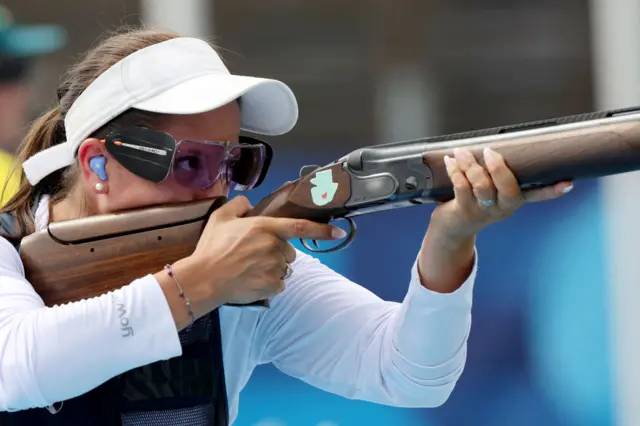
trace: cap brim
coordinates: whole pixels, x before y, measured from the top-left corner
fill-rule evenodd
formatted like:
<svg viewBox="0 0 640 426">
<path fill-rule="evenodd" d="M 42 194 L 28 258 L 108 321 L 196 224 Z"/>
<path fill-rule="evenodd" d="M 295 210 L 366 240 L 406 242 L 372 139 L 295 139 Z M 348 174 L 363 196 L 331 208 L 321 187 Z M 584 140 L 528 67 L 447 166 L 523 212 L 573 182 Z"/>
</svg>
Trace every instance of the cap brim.
<svg viewBox="0 0 640 426">
<path fill-rule="evenodd" d="M 241 129 L 263 135 L 280 135 L 288 132 L 295 126 L 298 116 L 298 108 L 296 99 L 290 88 L 282 82 L 275 80 L 244 76 L 208 74 L 184 82 L 154 97 L 132 105 L 135 108 L 151 112 L 170 114 L 195 114 L 210 111 L 223 106 L 238 98 L 242 97 L 241 122 Z"/>
</svg>

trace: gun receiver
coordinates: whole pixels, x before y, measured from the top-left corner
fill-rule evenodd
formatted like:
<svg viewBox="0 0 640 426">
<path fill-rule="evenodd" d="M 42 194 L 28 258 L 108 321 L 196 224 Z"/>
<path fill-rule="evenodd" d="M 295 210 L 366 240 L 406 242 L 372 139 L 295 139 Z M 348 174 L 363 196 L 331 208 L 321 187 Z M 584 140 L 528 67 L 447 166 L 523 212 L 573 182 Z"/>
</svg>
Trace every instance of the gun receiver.
<svg viewBox="0 0 640 426">
<path fill-rule="evenodd" d="M 516 177 L 522 189 L 529 189 L 552 184 L 560 181 L 602 177 L 640 169 L 640 107 L 584 114 L 508 126 L 361 148 L 322 168 L 303 167 L 304 174 L 297 181 L 287 184 L 260 202 L 250 214 L 306 218 L 325 223 L 344 218 L 350 224 L 351 232 L 343 243 L 326 250 L 316 250 L 303 240 L 304 247 L 313 252 L 332 252 L 346 247 L 355 236 L 355 223 L 351 218 L 363 214 L 429 203 L 443 202 L 453 198 L 453 189 L 444 165 L 444 155 L 452 156 L 455 147 L 467 147 L 484 167 L 482 151 L 488 147 L 501 154 Z M 311 193 L 325 186 L 331 199 L 318 203 Z M 333 193 L 330 184 L 322 182 L 333 182 L 336 189 Z M 319 185 L 316 178 L 324 175 Z"/>
</svg>

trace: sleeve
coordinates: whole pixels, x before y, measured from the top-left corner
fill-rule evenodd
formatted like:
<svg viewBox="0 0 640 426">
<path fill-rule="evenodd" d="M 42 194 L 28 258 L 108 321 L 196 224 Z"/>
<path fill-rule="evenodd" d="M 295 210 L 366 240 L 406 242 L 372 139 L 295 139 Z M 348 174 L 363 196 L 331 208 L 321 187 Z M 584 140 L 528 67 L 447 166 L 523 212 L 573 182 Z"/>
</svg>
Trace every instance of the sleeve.
<svg viewBox="0 0 640 426">
<path fill-rule="evenodd" d="M 119 374 L 142 365 L 180 355 L 181 351 L 177 330 L 165 297 L 156 279 L 151 275 L 141 278 L 118 290 L 99 297 L 48 308 L 24 277 L 23 267 L 18 254 L 7 240 L 0 238 L 0 411 L 15 411 L 45 406 L 84 394 Z"/>
<path fill-rule="evenodd" d="M 260 363 L 271 362 L 283 372 L 318 388 L 344 397 L 399 407 L 434 407 L 442 405 L 449 397 L 465 366 L 467 341 L 471 322 L 472 295 L 477 266 L 477 257 L 472 272 L 465 283 L 455 293 L 445 294 L 432 292 L 421 285 L 417 271 L 417 260 L 413 265 L 408 292 L 402 303 L 384 301 L 368 290 L 350 281 L 304 253 L 298 252 L 298 257 L 292 266 L 294 272 L 286 284 L 286 290 L 274 298 L 271 309 L 261 318 L 256 331 L 261 353 Z"/>
</svg>

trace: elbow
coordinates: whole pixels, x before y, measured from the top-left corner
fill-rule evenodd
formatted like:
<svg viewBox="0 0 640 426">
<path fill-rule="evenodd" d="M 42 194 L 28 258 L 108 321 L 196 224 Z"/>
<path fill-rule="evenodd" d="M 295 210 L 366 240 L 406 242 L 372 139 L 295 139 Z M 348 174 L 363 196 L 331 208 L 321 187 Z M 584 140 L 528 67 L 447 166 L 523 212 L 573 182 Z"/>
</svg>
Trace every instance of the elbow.
<svg viewBox="0 0 640 426">
<path fill-rule="evenodd" d="M 28 353 L 17 337 L 23 331 L 21 322 L 18 318 L 0 325 L 0 412 L 18 411 L 35 407 L 33 399 L 34 395 L 38 388 L 36 377 L 32 374 L 33 370 L 30 366 Z"/>
<path fill-rule="evenodd" d="M 0 412 L 12 412 L 26 410 L 34 408 L 39 408 L 41 407 L 30 403 L 31 401 L 30 396 L 22 386 L 17 384 L 12 381 L 7 381 L 10 383 L 5 383 L 5 381 L 0 379 Z"/>
<path fill-rule="evenodd" d="M 410 363 L 405 359 L 400 362 L 391 362 L 386 372 L 383 376 L 387 376 L 387 393 L 394 405 L 407 408 L 437 408 L 443 406 L 450 398 L 464 370 L 466 361 L 466 351 L 463 350 L 447 362 L 436 366 L 422 366 Z"/>
<path fill-rule="evenodd" d="M 388 389 L 388 396 L 392 406 L 404 408 L 421 408 L 425 409 L 442 407 L 448 401 L 454 390 L 457 384 L 457 380 L 448 382 L 435 384 L 410 382 L 396 385 L 393 389 Z"/>
<path fill-rule="evenodd" d="M 456 385 L 456 382 L 438 386 L 433 389 L 426 396 L 423 401 L 416 401 L 415 408 L 437 408 L 443 406 L 447 402 L 451 395 Z"/>
<path fill-rule="evenodd" d="M 465 366 L 466 356 L 464 356 L 455 363 L 453 364 L 456 367 L 451 369 L 449 373 L 441 377 L 432 380 L 430 384 L 431 386 L 431 391 L 427 391 L 429 398 L 425 398 L 425 405 L 419 406 L 422 408 L 436 408 L 442 406 L 448 401 L 454 390 L 464 370 Z"/>
<path fill-rule="evenodd" d="M 12 373 L 9 373 L 11 367 L 5 364 L 0 357 L 0 412 L 9 412 L 29 408 L 25 406 L 25 402 L 27 399 L 27 395 L 22 390 L 24 386 L 15 381 L 13 377 L 7 377 Z"/>
<path fill-rule="evenodd" d="M 6 383 L 2 380 L 0 380 L 0 412 L 10 412 L 20 410 L 28 407 L 22 407 L 24 404 L 25 397 L 16 386 Z"/>
</svg>

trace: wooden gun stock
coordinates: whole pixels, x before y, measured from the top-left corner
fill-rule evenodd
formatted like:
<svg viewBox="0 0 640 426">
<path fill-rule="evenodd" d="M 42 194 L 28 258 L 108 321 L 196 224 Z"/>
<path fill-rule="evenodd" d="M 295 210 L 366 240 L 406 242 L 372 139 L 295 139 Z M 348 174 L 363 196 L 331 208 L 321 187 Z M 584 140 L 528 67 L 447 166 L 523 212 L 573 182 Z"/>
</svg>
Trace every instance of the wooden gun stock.
<svg viewBox="0 0 640 426">
<path fill-rule="evenodd" d="M 98 296 L 113 290 L 118 289 L 141 277 L 161 271 L 164 266 L 192 254 L 210 215 L 227 201 L 225 196 L 202 201 L 149 208 L 53 223 L 45 230 L 27 236 L 21 241 L 20 252 L 27 278 L 48 307 Z M 264 301 L 255 304 L 266 306 Z"/>
<path fill-rule="evenodd" d="M 579 128 L 556 132 L 535 134 L 507 139 L 473 143 L 463 146 L 472 152 L 479 164 L 486 166 L 483 155 L 483 150 L 488 147 L 502 155 L 507 165 L 513 172 L 523 189 L 536 188 L 566 180 L 573 180 L 602 177 L 634 171 L 640 169 L 640 121 L 604 124 L 599 126 Z M 423 155 L 424 163 L 431 169 L 433 178 L 430 196 L 434 201 L 442 202 L 453 198 L 453 188 L 444 165 L 444 155 L 452 156 L 454 146 L 436 143 L 433 150 L 426 151 Z"/>
<path fill-rule="evenodd" d="M 20 243 L 20 254 L 25 270 L 25 276 L 44 301 L 46 306 L 53 306 L 99 296 L 120 288 L 141 277 L 159 272 L 165 266 L 192 254 L 210 215 L 227 201 L 225 196 L 200 201 L 144 208 L 123 212 L 52 223 L 46 229 L 25 237 Z M 251 216 L 265 215 L 314 218 L 313 210 L 296 211 L 295 197 L 288 192 L 297 187 L 300 194 L 306 193 L 307 185 L 288 186 L 266 198 L 246 215 Z M 277 202 L 278 210 L 272 210 L 267 206 L 273 206 L 274 197 L 281 197 L 285 193 L 289 196 L 282 200 L 288 207 L 283 209 Z M 244 305 L 228 305 L 233 306 L 264 308 L 269 306 L 269 300 L 262 300 Z"/>
</svg>

